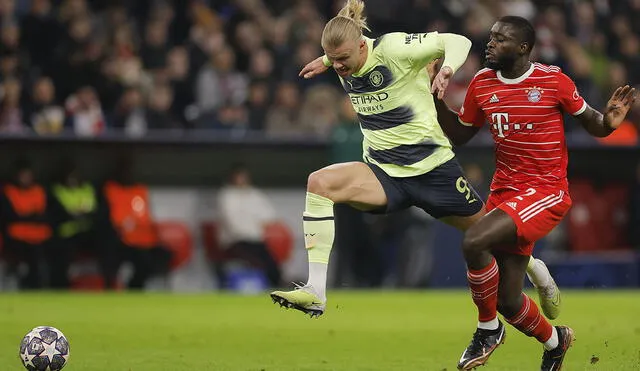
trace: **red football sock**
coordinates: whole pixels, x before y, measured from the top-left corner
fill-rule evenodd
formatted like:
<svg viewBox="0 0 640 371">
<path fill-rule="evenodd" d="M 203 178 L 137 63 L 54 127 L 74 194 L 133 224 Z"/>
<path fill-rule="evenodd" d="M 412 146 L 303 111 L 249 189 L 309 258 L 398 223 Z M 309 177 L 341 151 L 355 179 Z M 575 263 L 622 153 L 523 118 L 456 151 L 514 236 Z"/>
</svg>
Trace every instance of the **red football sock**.
<svg viewBox="0 0 640 371">
<path fill-rule="evenodd" d="M 519 312 L 514 316 L 510 318 L 505 318 L 507 322 L 528 336 L 535 337 L 539 342 L 544 343 L 551 337 L 553 329 L 552 326 L 540 313 L 536 303 L 523 293 L 523 305 Z"/>
<path fill-rule="evenodd" d="M 473 300 L 478 309 L 479 317 L 479 322 L 487 322 L 497 318 L 497 295 L 499 279 L 499 271 L 496 261 L 493 257 L 491 263 L 487 266 L 479 270 L 468 270 L 467 276 Z"/>
</svg>

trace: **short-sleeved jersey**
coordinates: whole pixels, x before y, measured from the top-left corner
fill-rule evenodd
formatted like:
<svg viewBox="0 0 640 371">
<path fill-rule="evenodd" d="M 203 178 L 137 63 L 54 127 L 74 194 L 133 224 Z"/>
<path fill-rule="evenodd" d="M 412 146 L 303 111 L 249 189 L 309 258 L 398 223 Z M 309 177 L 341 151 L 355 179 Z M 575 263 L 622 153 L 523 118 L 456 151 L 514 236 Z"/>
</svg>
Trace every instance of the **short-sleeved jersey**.
<svg viewBox="0 0 640 371">
<path fill-rule="evenodd" d="M 430 89 L 430 80 L 425 67 L 429 62 L 444 55 L 444 46 L 437 32 L 418 34 L 394 33 L 386 34 L 374 40 L 367 37 L 369 52 L 367 60 L 358 73 L 340 79 L 345 90 L 349 95 L 354 108 L 358 115 L 363 136 L 363 155 L 365 162 L 375 164 L 392 177 L 405 177 L 421 175 L 430 171 L 454 157 L 451 145 L 437 121 L 437 115 Z"/>
<path fill-rule="evenodd" d="M 492 191 L 503 189 L 525 190 L 531 187 L 553 188 L 567 190 L 568 186 L 566 170 L 568 159 L 563 123 L 563 111 L 575 115 L 582 114 L 588 105 L 581 96 L 572 80 L 561 72 L 560 68 L 532 62 L 530 69 L 520 77 L 515 79 L 504 78 L 499 71 L 484 69 L 478 72 L 471 82 L 466 94 L 464 103 L 459 113 L 459 121 L 465 125 L 482 126 L 487 121 L 495 143 L 495 154 L 496 168 L 491 187 Z"/>
</svg>

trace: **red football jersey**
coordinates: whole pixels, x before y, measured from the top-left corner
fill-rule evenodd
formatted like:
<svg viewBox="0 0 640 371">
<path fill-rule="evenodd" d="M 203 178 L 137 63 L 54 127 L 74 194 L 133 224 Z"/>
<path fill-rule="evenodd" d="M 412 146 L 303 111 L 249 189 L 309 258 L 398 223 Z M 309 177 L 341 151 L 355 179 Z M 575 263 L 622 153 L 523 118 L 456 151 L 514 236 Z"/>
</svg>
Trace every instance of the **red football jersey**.
<svg viewBox="0 0 640 371">
<path fill-rule="evenodd" d="M 492 191 L 503 189 L 524 190 L 531 187 L 553 188 L 564 190 L 568 189 L 567 175 L 566 171 L 568 158 L 563 125 L 563 111 L 575 115 L 582 114 L 588 105 L 578 92 L 576 86 L 570 78 L 561 72 L 560 68 L 532 62 L 530 69 L 520 77 L 515 79 L 504 78 L 499 71 L 488 69 L 480 70 L 472 80 L 467 91 L 464 103 L 459 113 L 459 121 L 465 125 L 481 127 L 487 121 L 495 143 L 496 168 L 491 187 Z"/>
</svg>

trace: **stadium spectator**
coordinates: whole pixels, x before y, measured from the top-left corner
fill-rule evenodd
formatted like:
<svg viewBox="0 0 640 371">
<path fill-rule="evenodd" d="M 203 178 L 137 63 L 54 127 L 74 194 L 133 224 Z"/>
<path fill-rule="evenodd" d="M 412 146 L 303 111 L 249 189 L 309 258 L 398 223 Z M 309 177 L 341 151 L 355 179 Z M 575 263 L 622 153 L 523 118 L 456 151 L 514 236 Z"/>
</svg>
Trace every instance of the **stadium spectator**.
<svg viewBox="0 0 640 371">
<path fill-rule="evenodd" d="M 99 101 L 95 90 L 88 86 L 84 86 L 66 100 L 65 105 L 66 111 L 72 127 L 75 134 L 79 136 L 98 136 L 106 130 L 106 121 Z"/>
<path fill-rule="evenodd" d="M 25 116 L 26 121 L 35 132 L 40 135 L 48 135 L 60 133 L 64 128 L 65 114 L 64 110 L 61 106 L 57 105 L 55 93 L 55 88 L 51 79 L 47 77 L 42 77 L 34 83 L 32 90 L 32 102 Z"/>
<path fill-rule="evenodd" d="M 22 88 L 20 80 L 13 78 L 11 78 L 4 81 L 0 105 L 0 132 L 7 133 L 17 133 L 24 132 L 26 128 L 23 121 L 22 111 L 20 107 L 20 99 Z"/>
<path fill-rule="evenodd" d="M 192 87 L 192 79 L 189 73 L 190 56 L 186 47 L 178 46 L 171 49 L 168 54 L 167 58 L 166 79 L 173 91 L 173 98 L 171 108 L 171 113 L 173 117 L 180 122 L 181 126 L 186 127 L 188 122 L 189 112 L 189 108 L 192 104 L 194 100 L 194 95 Z"/>
<path fill-rule="evenodd" d="M 124 92 L 116 106 L 115 112 L 111 119 L 112 121 L 112 126 L 117 129 L 122 129 L 128 136 L 139 136 L 145 134 L 148 126 L 146 118 L 143 98 L 142 93 L 138 87 L 130 87 Z"/>
<path fill-rule="evenodd" d="M 49 267 L 56 267 L 50 270 L 51 284 L 53 288 L 60 289 L 69 287 L 69 269 L 73 260 L 79 253 L 90 254 L 96 256 L 103 254 L 103 247 L 105 235 L 104 230 L 104 223 L 100 223 L 101 219 L 99 213 L 101 209 L 98 190 L 90 182 L 83 180 L 78 169 L 71 161 L 67 160 L 63 166 L 58 181 L 51 186 L 50 220 L 54 229 L 54 237 L 52 241 L 50 254 L 47 254 L 47 262 Z"/>
<path fill-rule="evenodd" d="M 181 126 L 179 119 L 176 118 L 171 110 L 174 99 L 174 92 L 170 85 L 166 84 L 157 84 L 152 88 L 148 102 L 148 107 L 146 111 L 146 120 L 151 130 L 156 129 L 166 130 L 171 129 L 179 129 Z"/>
<path fill-rule="evenodd" d="M 210 62 L 201 69 L 196 79 L 196 104 L 201 114 L 199 127 L 207 127 L 207 123 L 201 119 L 210 120 L 215 120 L 216 114 L 219 109 L 225 106 L 234 106 L 243 104 L 246 99 L 247 81 L 246 77 L 235 69 L 235 52 L 230 48 L 225 46 L 212 55 Z"/>
<path fill-rule="evenodd" d="M 329 136 L 331 130 L 338 120 L 339 111 L 334 108 L 340 105 L 340 94 L 334 87 L 326 85 L 317 85 L 308 89 L 301 106 L 299 123 L 305 132 L 312 134 L 318 137 L 325 137 Z"/>
<path fill-rule="evenodd" d="M 270 92 L 276 92 L 279 81 L 294 85 L 299 105 L 308 100 L 315 86 L 328 84 L 337 87 L 337 80 L 327 75 L 317 79 L 307 80 L 297 78 L 297 72 L 318 53 L 319 38 L 324 21 L 342 5 L 342 0 L 302 1 L 297 2 L 256 0 L 250 1 L 214 2 L 194 1 L 183 7 L 179 1 L 114 2 L 77 0 L 33 0 L 29 2 L 7 1 L 3 10 L 0 33 L 0 81 L 17 79 L 22 87 L 19 106 L 12 109 L 12 118 L 21 115 L 28 126 L 32 126 L 31 107 L 38 105 L 29 88 L 42 76 L 52 77 L 57 102 L 73 101 L 85 86 L 93 86 L 103 116 L 110 119 L 120 114 L 118 102 L 134 88 L 139 90 L 142 100 L 141 109 L 147 109 L 152 87 L 169 85 L 173 93 L 169 117 L 183 128 L 222 129 L 242 134 L 248 128 L 262 130 L 272 136 L 305 134 L 325 136 L 326 130 L 304 130 L 305 123 L 288 122 L 304 119 L 297 115 L 288 115 L 285 124 L 276 130 L 270 130 L 265 116 L 257 117 L 251 107 L 249 89 L 256 81 L 266 83 Z M 369 21 L 376 33 L 372 37 L 400 29 L 416 32 L 437 30 L 462 34 L 474 41 L 469 63 L 482 63 L 482 48 L 486 41 L 486 30 L 495 19 L 506 14 L 522 15 L 536 26 L 539 37 L 533 57 L 541 62 L 560 66 L 577 84 L 582 93 L 599 109 L 610 94 L 608 76 L 613 76 L 640 85 L 640 71 L 635 67 L 640 61 L 640 27 L 633 21 L 640 12 L 636 2 L 607 2 L 593 1 L 559 2 L 521 0 L 494 2 L 403 0 L 394 2 L 370 0 Z M 109 126 L 94 117 L 79 120 L 77 111 L 71 110 L 66 117 L 77 135 L 101 135 L 109 131 Z M 260 103 L 261 111 L 278 111 L 279 99 L 269 99 L 269 108 Z M 457 108 L 460 94 L 453 89 L 447 102 Z M 157 126 L 151 123 L 146 130 L 138 130 L 135 135 L 145 136 Z M 168 99 L 167 89 L 158 98 Z M 576 126 L 569 122 L 566 127 L 570 130 Z"/>
<path fill-rule="evenodd" d="M 49 201 L 44 187 L 36 181 L 33 169 L 28 161 L 24 160 L 16 161 L 13 179 L 3 187 L 0 211 L 0 218 L 3 241 L 3 245 L 9 258 L 10 270 L 18 274 L 19 287 L 25 289 L 41 289 L 47 287 L 46 269 L 44 265 L 45 259 L 44 255 L 51 239 L 52 233 L 48 211 L 49 207 Z M 28 271 L 24 275 L 18 270 L 20 263 L 25 263 Z"/>
<path fill-rule="evenodd" d="M 300 94 L 298 86 L 294 83 L 288 82 L 281 82 L 276 89 L 275 94 L 274 103 L 267 112 L 265 126 L 267 134 L 281 137 L 285 136 L 298 135 L 303 133 L 302 123 L 299 118 L 300 116 Z"/>
<path fill-rule="evenodd" d="M 33 0 L 28 14 L 22 19 L 21 23 L 20 42 L 27 54 L 33 68 L 41 73 L 48 75 L 52 74 L 54 66 L 54 51 L 59 41 L 62 28 L 53 16 L 53 8 L 50 0 Z"/>
<path fill-rule="evenodd" d="M 230 171 L 227 184 L 220 191 L 218 197 L 221 242 L 226 248 L 231 257 L 263 270 L 272 288 L 281 285 L 281 276 L 280 267 L 270 252 L 265 242 L 265 229 L 268 224 L 276 220 L 275 210 L 271 202 L 263 192 L 252 184 L 249 171 L 243 164 L 237 164 Z"/>
<path fill-rule="evenodd" d="M 147 282 L 151 277 L 159 275 L 167 276 L 172 253 L 160 244 L 158 233 L 150 208 L 150 203 L 148 187 L 132 180 L 130 169 L 131 164 L 121 161 L 117 174 L 113 179 L 106 182 L 103 189 L 112 225 L 116 235 L 109 240 L 110 245 L 104 264 L 108 272 L 107 288 L 113 288 L 120 265 L 124 262 L 131 262 L 134 272 L 127 285 L 131 289 L 144 289 Z"/>
<path fill-rule="evenodd" d="M 145 69 L 153 71 L 165 68 L 167 63 L 168 45 L 168 26 L 161 20 L 153 20 L 147 25 L 146 30 L 144 43 L 142 45 L 140 55 Z"/>
<path fill-rule="evenodd" d="M 257 80 L 252 82 L 249 87 L 247 106 L 249 128 L 253 130 L 260 131 L 264 130 L 265 124 L 265 118 L 268 112 L 270 100 L 270 91 L 269 84 L 264 81 Z"/>
<path fill-rule="evenodd" d="M 264 48 L 260 48 L 252 53 L 250 59 L 249 72 L 250 76 L 253 81 L 260 81 L 266 83 L 270 89 L 274 87 L 275 81 L 273 74 L 274 74 L 274 62 L 272 53 L 268 50 Z"/>
</svg>

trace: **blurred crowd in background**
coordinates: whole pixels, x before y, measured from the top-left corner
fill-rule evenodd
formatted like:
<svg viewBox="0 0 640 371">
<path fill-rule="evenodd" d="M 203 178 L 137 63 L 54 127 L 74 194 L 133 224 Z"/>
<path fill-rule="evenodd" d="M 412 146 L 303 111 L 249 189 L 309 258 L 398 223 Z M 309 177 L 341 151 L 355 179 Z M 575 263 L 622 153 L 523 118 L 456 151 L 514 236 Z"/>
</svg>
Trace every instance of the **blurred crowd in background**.
<svg viewBox="0 0 640 371">
<path fill-rule="evenodd" d="M 0 133 L 7 134 L 34 132 L 38 135 L 55 135 L 66 132 L 82 136 L 97 136 L 112 132 L 141 137 L 154 130 L 165 130 L 174 134 L 193 129 L 222 130 L 242 134 L 248 131 L 258 131 L 274 137 L 331 137 L 342 124 L 356 121 L 349 108 L 336 110 L 346 99 L 333 72 L 308 81 L 297 77 L 301 67 L 322 53 L 320 38 L 325 23 L 344 3 L 339 0 L 0 0 Z M 538 39 L 533 58 L 543 63 L 558 65 L 575 80 L 581 92 L 594 107 L 602 108 L 615 86 L 640 83 L 640 24 L 640 1 L 516 0 L 501 1 L 493 0 L 366 0 L 366 10 L 373 37 L 390 31 L 421 32 L 433 31 L 462 33 L 473 41 L 473 48 L 466 64 L 456 75 L 447 97 L 452 107 L 460 107 L 469 80 L 481 68 L 483 51 L 490 26 L 503 14 L 517 14 L 530 19 L 537 29 Z M 603 141 L 608 144 L 636 144 L 640 110 L 636 110 L 616 137 Z M 575 125 L 570 121 L 566 129 L 573 134 Z M 597 143 L 576 131 L 579 138 Z"/>
<path fill-rule="evenodd" d="M 343 6 L 343 0 L 0 0 L 0 136 L 176 138 L 185 133 L 215 137 L 221 132 L 241 140 L 247 135 L 297 139 L 306 147 L 308 139 L 329 140 L 330 163 L 362 160 L 362 134 L 350 102 L 332 71 L 307 81 L 297 76 L 302 67 L 323 53 L 319 40 L 325 23 Z M 277 286 L 287 279 L 281 269 L 294 248 L 292 225 L 279 220 L 273 202 L 251 184 L 249 171 L 241 166 L 233 170 L 219 192 L 216 220 L 205 220 L 196 229 L 155 220 L 150 208 L 149 185 L 134 182 L 131 161 L 123 158 L 104 182 L 87 182 L 72 161 L 63 161 L 58 176 L 40 180 L 29 163 L 19 160 L 0 192 L 0 225 L 2 256 L 8 274 L 18 276 L 18 288 L 65 288 L 91 285 L 87 275 L 76 275 L 73 266 L 93 258 L 96 287 L 142 289 L 155 277 L 162 277 L 191 261 L 192 250 L 201 243 L 221 285 L 229 287 L 230 275 L 225 266 L 238 260 L 263 269 L 267 285 Z M 455 74 L 445 99 L 453 107 L 459 109 L 472 76 L 481 68 L 488 32 L 495 20 L 507 13 L 527 17 L 536 27 L 538 38 L 532 59 L 561 67 L 574 81 L 591 106 L 601 110 L 617 86 L 640 83 L 640 0 L 392 0 L 365 0 L 371 38 L 389 32 L 452 32 L 465 35 L 474 42 L 466 64 Z M 360 286 L 453 286 L 451 267 L 432 262 L 463 262 L 450 247 L 460 236 L 412 209 L 387 217 L 373 217 L 339 205 L 336 210 L 336 244 L 335 285 Z M 639 285 L 640 259 L 615 253 L 640 245 L 640 192 L 640 165 L 635 179 L 600 182 L 587 179 L 572 179 L 573 210 L 564 224 L 538 245 L 547 252 L 608 253 L 594 260 L 602 267 L 567 260 L 565 278 L 556 265 L 557 280 L 563 285 L 584 286 Z M 565 121 L 568 145 L 638 145 L 640 99 L 621 128 L 608 138 L 594 139 L 571 120 Z M 467 176 L 481 194 L 486 195 L 490 175 L 477 163 L 464 164 Z M 493 142 L 487 130 L 473 140 L 488 144 Z M 129 264 L 134 270 L 122 281 L 121 266 Z M 620 264 L 634 271 L 626 274 Z M 578 275 L 576 265 L 585 268 Z"/>
</svg>

